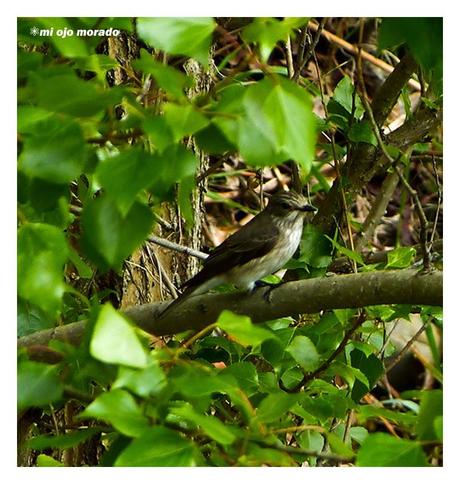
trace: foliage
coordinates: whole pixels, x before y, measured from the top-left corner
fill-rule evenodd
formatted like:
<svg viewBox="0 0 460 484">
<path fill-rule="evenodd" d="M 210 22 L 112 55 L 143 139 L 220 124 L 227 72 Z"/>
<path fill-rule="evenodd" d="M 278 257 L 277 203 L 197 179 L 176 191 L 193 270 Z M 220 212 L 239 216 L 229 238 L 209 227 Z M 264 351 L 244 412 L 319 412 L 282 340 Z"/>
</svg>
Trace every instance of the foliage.
<svg viewBox="0 0 460 484">
<path fill-rule="evenodd" d="M 387 324 L 421 311 L 418 307 L 387 306 L 355 310 L 337 310 L 295 319 L 285 318 L 255 326 L 248 317 L 223 311 L 215 324 L 198 335 L 185 333 L 154 343 L 109 302 L 113 288 L 96 284 L 108 274 L 122 275 L 130 257 L 155 229 L 163 204 L 177 202 L 190 230 L 193 218 L 189 200 L 196 187 L 201 155 L 241 157 L 243 170 L 284 169 L 295 164 L 301 183 L 309 186 L 313 195 L 327 196 L 330 186 L 326 168 L 361 145 L 379 146 L 355 80 L 344 74 L 322 101 L 325 116 L 321 120 L 312 112 L 323 94 L 302 70 L 296 83 L 277 56 L 288 37 L 300 40 L 309 18 L 259 18 L 240 26 L 235 55 L 214 56 L 213 44 L 219 31 L 215 18 L 141 18 L 137 19 L 31 18 L 18 20 L 18 121 L 19 151 L 18 174 L 18 255 L 19 337 L 87 318 L 86 333 L 79 347 L 53 341 L 47 350 L 58 357 L 54 363 L 34 362 L 26 351 L 19 351 L 18 378 L 18 407 L 22 413 L 40 407 L 41 420 L 55 422 L 73 401 L 75 417 L 58 432 L 38 424 L 26 440 L 38 466 L 62 466 L 62 450 L 98 442 L 98 465 L 131 466 L 289 466 L 355 462 L 359 466 L 425 466 L 439 458 L 442 430 L 441 361 L 434 332 L 443 325 L 437 308 L 421 308 L 432 354 L 437 387 L 375 404 L 365 397 L 377 389 L 385 370 L 384 359 L 396 354 L 385 329 Z M 388 253 L 386 263 L 369 265 L 340 232 L 324 234 L 320 226 L 306 226 L 298 256 L 287 264 L 299 278 L 324 276 L 335 255 L 345 256 L 361 270 L 401 269 L 414 265 L 416 250 L 410 247 L 396 247 Z M 438 50 L 424 50 L 430 42 L 413 27 L 405 38 L 394 34 L 402 30 L 396 20 L 384 19 L 379 38 L 381 48 L 392 48 L 406 42 L 423 68 L 431 65 L 436 83 L 441 77 Z M 33 36 L 32 29 L 120 29 L 119 45 L 136 44 L 135 52 L 122 59 L 109 50 L 105 36 Z M 210 91 L 192 95 L 199 81 L 184 65 L 197 61 L 202 72 L 214 69 L 227 73 L 216 78 Z M 320 133 L 332 135 L 333 144 L 322 145 Z M 359 225 L 348 212 L 347 229 Z M 238 51 L 245 59 L 234 70 Z M 347 333 L 357 321 L 361 323 L 352 336 Z M 342 190 L 347 188 L 347 176 L 342 176 Z M 220 196 L 210 186 L 210 199 Z"/>
</svg>

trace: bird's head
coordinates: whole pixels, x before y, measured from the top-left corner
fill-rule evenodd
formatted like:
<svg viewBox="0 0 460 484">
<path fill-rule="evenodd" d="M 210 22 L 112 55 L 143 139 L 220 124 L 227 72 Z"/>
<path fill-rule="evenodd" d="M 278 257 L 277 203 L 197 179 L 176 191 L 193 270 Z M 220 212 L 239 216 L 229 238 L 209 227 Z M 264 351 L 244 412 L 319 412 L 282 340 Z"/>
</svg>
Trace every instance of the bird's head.
<svg viewBox="0 0 460 484">
<path fill-rule="evenodd" d="M 279 192 L 271 197 L 266 209 L 268 211 L 273 215 L 277 217 L 292 219 L 308 215 L 310 219 L 317 211 L 315 207 L 308 203 L 308 200 L 302 195 L 293 191 L 288 192 Z"/>
</svg>

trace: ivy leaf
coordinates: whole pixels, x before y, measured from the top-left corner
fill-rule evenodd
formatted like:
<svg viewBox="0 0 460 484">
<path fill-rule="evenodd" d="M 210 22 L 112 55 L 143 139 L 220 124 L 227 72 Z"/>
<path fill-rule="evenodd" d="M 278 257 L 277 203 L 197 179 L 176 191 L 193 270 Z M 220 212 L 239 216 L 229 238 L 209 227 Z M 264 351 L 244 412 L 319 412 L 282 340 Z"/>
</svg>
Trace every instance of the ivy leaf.
<svg viewBox="0 0 460 484">
<path fill-rule="evenodd" d="M 324 268 L 328 267 L 332 259 L 331 252 L 332 250 L 330 244 L 322 232 L 318 228 L 311 224 L 307 224 L 304 228 L 300 246 L 300 255 L 298 260 L 316 268 Z"/>
<path fill-rule="evenodd" d="M 173 138 L 175 142 L 180 141 L 185 135 L 191 135 L 207 126 L 209 124 L 209 120 L 204 116 L 189 103 L 183 105 L 172 103 L 168 103 L 164 105 L 165 118 L 173 134 Z"/>
<path fill-rule="evenodd" d="M 79 418 L 94 418 L 106 421 L 112 424 L 118 431 L 127 436 L 136 437 L 142 434 L 148 426 L 148 421 L 132 396 L 126 391 L 119 389 L 114 389 L 100 395 L 79 414 Z"/>
<path fill-rule="evenodd" d="M 150 186 L 157 179 L 159 170 L 158 157 L 151 154 L 140 148 L 130 148 L 122 152 L 99 163 L 96 173 L 97 178 L 108 194 L 115 202 L 122 216 L 125 217 L 134 203 L 137 195 L 141 190 Z"/>
<path fill-rule="evenodd" d="M 378 45 L 380 49 L 392 48 L 406 42 L 409 49 L 423 69 L 428 74 L 432 72 L 436 81 L 440 81 L 442 77 L 443 55 L 443 23 L 442 18 L 432 17 L 419 17 L 395 18 L 389 17 L 383 19 L 379 31 Z"/>
<path fill-rule="evenodd" d="M 145 368 L 148 362 L 147 353 L 143 345 L 137 336 L 135 328 L 118 312 L 108 303 L 102 307 L 95 324 L 90 344 L 90 354 L 95 358 L 106 363 L 124 365 L 137 368 Z"/>
<path fill-rule="evenodd" d="M 120 453 L 115 462 L 115 466 L 140 467 L 148 467 L 163 466 L 161 467 L 191 466 L 196 465 L 195 454 L 195 448 L 193 441 L 185 439 L 180 433 L 162 426 L 155 426 L 144 431 L 139 437 L 135 439 Z"/>
<path fill-rule="evenodd" d="M 333 99 L 340 105 L 350 114 L 352 113 L 354 103 L 354 119 L 360 119 L 363 114 L 365 110 L 359 95 L 355 92 L 355 88 L 351 80 L 348 76 L 344 76 L 341 80 L 337 85 L 334 91 L 332 99 Z"/>
<path fill-rule="evenodd" d="M 356 462 L 358 466 L 363 467 L 420 467 L 428 465 L 426 457 L 419 443 L 417 442 L 399 438 L 383 433 L 378 432 L 369 435 L 364 441 L 358 453 Z"/>
<path fill-rule="evenodd" d="M 273 334 L 269 331 L 263 328 L 253 325 L 249 317 L 235 314 L 225 309 L 220 315 L 216 323 L 218 327 L 225 331 L 229 336 L 243 346 L 257 346 L 267 339 L 273 338 Z"/>
<path fill-rule="evenodd" d="M 286 350 L 303 369 L 308 372 L 312 371 L 316 369 L 319 363 L 319 356 L 315 346 L 309 338 L 305 336 L 295 336 L 294 338 L 286 349 Z"/>
<path fill-rule="evenodd" d="M 144 49 L 141 49 L 139 59 L 133 61 L 133 67 L 153 76 L 159 87 L 176 98 L 180 99 L 185 98 L 184 91 L 184 87 L 190 87 L 191 83 L 191 79 L 175 68 L 157 61 Z"/>
<path fill-rule="evenodd" d="M 442 420 L 443 409 L 443 394 L 442 390 L 435 389 L 437 390 L 423 391 L 422 393 L 420 409 L 417 419 L 416 432 L 417 430 L 417 438 L 424 441 L 435 440 L 439 438 L 439 434 L 442 433 L 442 421 L 440 426 L 441 432 L 439 432 L 439 423 L 436 423 L 436 419 L 440 416 Z"/>
<path fill-rule="evenodd" d="M 118 375 L 111 388 L 118 388 L 122 387 L 128 389 L 141 397 L 145 398 L 159 394 L 167 384 L 166 377 L 159 363 L 155 360 L 151 360 L 146 368 L 140 369 L 135 369 L 122 366 L 118 367 Z"/>
<path fill-rule="evenodd" d="M 412 264 L 416 253 L 415 249 L 411 247 L 399 247 L 388 252 L 387 257 L 387 261 L 386 268 L 406 268 Z"/>
<path fill-rule="evenodd" d="M 39 307 L 53 318 L 59 313 L 62 297 L 66 288 L 63 278 L 63 268 L 68 256 L 68 248 L 63 231 L 51 225 L 27 223 L 19 228 L 18 235 L 18 295 Z"/>
<path fill-rule="evenodd" d="M 361 254 L 360 254 L 340 245 L 339 243 L 331 238 L 325 234 L 324 236 L 328 239 L 337 250 L 337 251 L 350 259 L 355 261 L 362 265 L 366 265 L 365 264 L 362 258 Z"/>
<path fill-rule="evenodd" d="M 370 144 L 376 147 L 378 146 L 378 142 L 371 125 L 368 121 L 361 121 L 361 122 L 353 124 L 348 132 L 348 137 L 351 141 L 356 142 L 361 142 Z"/>
<path fill-rule="evenodd" d="M 256 165 L 277 164 L 291 158 L 299 162 L 307 175 L 310 170 L 313 158 L 316 138 L 316 125 L 312 109 L 312 102 L 309 94 L 291 81 L 280 76 L 275 76 L 271 79 L 267 78 L 252 85 L 247 89 L 243 102 L 245 115 L 240 121 L 238 143 L 241 153 L 247 163 Z"/>
<path fill-rule="evenodd" d="M 18 370 L 17 384 L 18 390 L 17 397 L 19 409 L 24 409 L 33 406 L 43 406 L 54 402 L 58 400 L 62 397 L 63 389 L 63 385 L 60 380 L 57 367 L 33 361 L 25 361 L 20 363 Z"/>
<path fill-rule="evenodd" d="M 273 393 L 264 398 L 257 409 L 256 418 L 258 422 L 267 423 L 279 420 L 297 403 L 297 395 L 293 394 L 289 394 L 282 392 L 277 393 Z"/>
<path fill-rule="evenodd" d="M 243 29 L 242 36 L 247 42 L 255 42 L 259 44 L 262 62 L 267 62 L 270 55 L 274 47 L 278 41 L 282 40 L 286 41 L 287 37 L 292 31 L 294 29 L 300 27 L 308 22 L 308 18 L 294 18 L 290 17 L 280 20 L 268 17 L 269 18 L 260 17 L 254 19 L 250 24 Z"/>
<path fill-rule="evenodd" d="M 152 46 L 160 49 L 170 54 L 179 55 L 187 55 L 197 60 L 207 67 L 208 64 L 208 57 L 211 44 L 211 38 L 215 25 L 214 20 L 209 17 L 177 17 L 173 18 L 163 17 L 155 18 L 139 18 L 137 25 L 139 36 Z"/>
<path fill-rule="evenodd" d="M 88 257 L 103 270 L 111 267 L 116 270 L 120 270 L 123 260 L 131 254 L 146 238 L 153 223 L 153 216 L 149 208 L 136 201 L 124 217 L 115 204 L 106 196 L 102 196 L 88 202 L 83 211 L 81 221 L 83 230 L 82 245 Z"/>
<path fill-rule="evenodd" d="M 36 177 L 57 184 L 66 184 L 80 175 L 86 154 L 85 142 L 82 131 L 78 123 L 54 116 L 38 122 L 33 126 L 33 134 L 25 138 L 23 150 L 19 159 L 19 166 L 29 177 Z"/>
<path fill-rule="evenodd" d="M 62 17 L 50 17 L 48 18 L 39 18 L 38 21 L 45 29 L 54 29 L 55 34 L 50 36 L 50 40 L 58 51 L 65 57 L 73 58 L 76 57 L 84 57 L 88 55 L 88 49 L 85 41 L 76 35 L 68 36 L 57 36 L 56 33 L 59 30 L 70 30 L 72 27 L 67 19 Z"/>
<path fill-rule="evenodd" d="M 32 438 L 26 443 L 27 447 L 36 450 L 40 450 L 50 448 L 55 448 L 64 449 L 71 448 L 85 441 L 96 434 L 100 433 L 101 429 L 97 427 L 92 427 L 74 431 L 59 435 L 41 435 Z"/>
<path fill-rule="evenodd" d="M 173 414 L 183 418 L 192 422 L 198 426 L 210 437 L 221 445 L 230 445 L 235 441 L 236 437 L 235 433 L 227 426 L 215 417 L 207 415 L 202 415 L 196 411 L 190 403 L 185 403 L 175 406 L 172 410 Z"/>
</svg>

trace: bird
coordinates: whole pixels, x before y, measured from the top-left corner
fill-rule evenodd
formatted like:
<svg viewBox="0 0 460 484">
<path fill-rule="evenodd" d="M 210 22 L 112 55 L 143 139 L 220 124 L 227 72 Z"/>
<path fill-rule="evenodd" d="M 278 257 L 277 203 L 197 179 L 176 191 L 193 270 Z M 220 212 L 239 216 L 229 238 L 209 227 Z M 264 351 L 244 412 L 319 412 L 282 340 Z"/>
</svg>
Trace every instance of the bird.
<svg viewBox="0 0 460 484">
<path fill-rule="evenodd" d="M 304 221 L 318 210 L 310 204 L 304 196 L 292 190 L 282 191 L 272 195 L 266 207 L 248 223 L 215 248 L 204 262 L 203 267 L 197 274 L 183 284 L 184 290 L 181 295 L 170 303 L 160 315 L 161 319 L 190 297 L 200 295 L 222 284 L 232 284 L 241 290 L 248 292 L 254 289 L 256 282 L 262 278 L 278 271 L 291 259 L 300 243 Z"/>
</svg>

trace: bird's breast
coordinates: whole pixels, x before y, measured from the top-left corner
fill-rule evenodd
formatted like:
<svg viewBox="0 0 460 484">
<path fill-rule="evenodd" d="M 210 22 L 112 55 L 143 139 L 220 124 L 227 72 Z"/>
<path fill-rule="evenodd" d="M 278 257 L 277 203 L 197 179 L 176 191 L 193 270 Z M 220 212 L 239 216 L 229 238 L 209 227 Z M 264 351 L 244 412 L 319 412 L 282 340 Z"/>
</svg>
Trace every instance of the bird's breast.
<svg viewBox="0 0 460 484">
<path fill-rule="evenodd" d="M 300 242 L 303 224 L 301 219 L 280 230 L 279 238 L 271 251 L 264 255 L 255 258 L 243 265 L 236 267 L 227 273 L 226 277 L 227 281 L 243 289 L 252 289 L 256 281 L 281 269 L 293 256 Z"/>
</svg>

